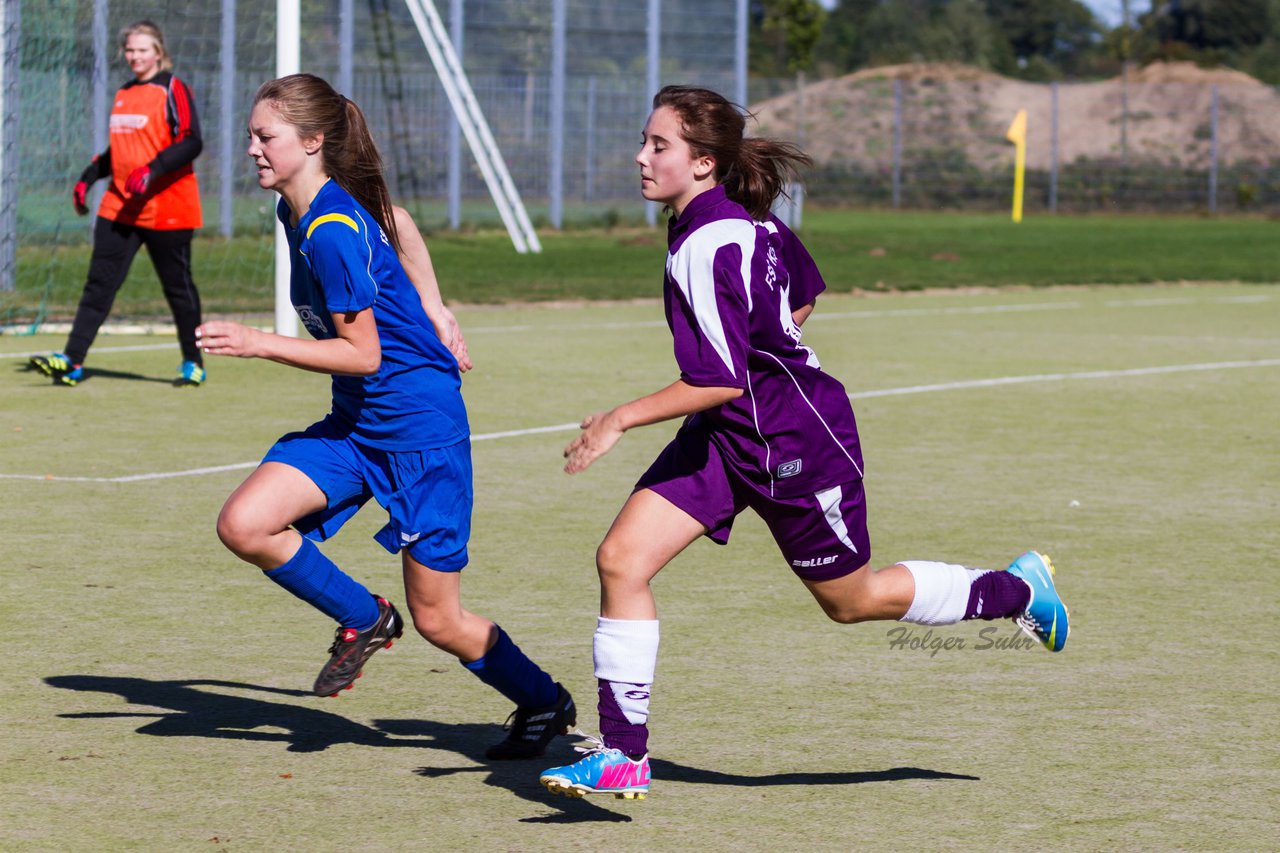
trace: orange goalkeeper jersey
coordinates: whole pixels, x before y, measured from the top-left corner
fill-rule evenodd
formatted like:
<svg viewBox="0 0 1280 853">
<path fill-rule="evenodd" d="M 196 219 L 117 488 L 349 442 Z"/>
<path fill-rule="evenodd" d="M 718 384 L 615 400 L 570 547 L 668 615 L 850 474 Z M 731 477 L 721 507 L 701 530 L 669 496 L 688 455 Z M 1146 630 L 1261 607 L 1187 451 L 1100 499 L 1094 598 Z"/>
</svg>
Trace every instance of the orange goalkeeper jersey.
<svg viewBox="0 0 1280 853">
<path fill-rule="evenodd" d="M 203 225 L 198 186 L 192 163 L 202 149 L 198 121 L 190 89 L 170 72 L 161 72 L 148 81 L 131 81 L 117 91 L 110 117 L 109 146 L 86 171 L 86 176 L 95 179 L 109 175 L 111 180 L 98 211 L 99 216 L 129 225 L 158 230 L 196 229 Z M 124 189 L 130 174 L 140 166 L 151 167 L 152 177 L 146 192 L 135 196 Z"/>
</svg>

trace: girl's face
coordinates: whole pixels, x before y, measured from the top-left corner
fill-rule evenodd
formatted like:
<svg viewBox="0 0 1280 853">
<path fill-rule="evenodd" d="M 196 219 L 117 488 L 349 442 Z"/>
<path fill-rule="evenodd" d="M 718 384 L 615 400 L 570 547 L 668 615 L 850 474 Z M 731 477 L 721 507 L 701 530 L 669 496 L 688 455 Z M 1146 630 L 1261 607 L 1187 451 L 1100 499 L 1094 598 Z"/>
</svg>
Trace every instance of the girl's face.
<svg viewBox="0 0 1280 853">
<path fill-rule="evenodd" d="M 138 81 L 149 81 L 159 72 L 162 55 L 155 41 L 151 36 L 144 33 L 133 33 L 127 37 L 124 48 L 124 58 Z"/>
<path fill-rule="evenodd" d="M 315 159 L 314 155 L 320 147 L 320 140 L 314 138 L 302 139 L 294 126 L 286 123 L 273 106 L 268 101 L 260 101 L 253 107 L 249 121 L 247 154 L 255 161 L 259 186 L 282 193 L 294 182 L 304 175 Z"/>
<path fill-rule="evenodd" d="M 668 205 L 678 217 L 688 202 L 702 192 L 714 185 L 714 160 L 708 156 L 695 157 L 689 145 L 680 135 L 681 123 L 678 113 L 670 107 L 662 106 L 651 113 L 642 133 L 642 146 L 634 160 L 640 166 L 642 196 L 647 200 Z"/>
</svg>

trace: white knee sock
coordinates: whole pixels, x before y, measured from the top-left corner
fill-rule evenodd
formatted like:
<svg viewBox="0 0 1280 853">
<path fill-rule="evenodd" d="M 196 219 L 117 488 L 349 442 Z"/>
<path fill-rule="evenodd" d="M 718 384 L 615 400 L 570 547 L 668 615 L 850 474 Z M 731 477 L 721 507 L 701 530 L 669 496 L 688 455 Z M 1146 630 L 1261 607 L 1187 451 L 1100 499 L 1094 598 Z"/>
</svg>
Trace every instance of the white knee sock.
<svg viewBox="0 0 1280 853">
<path fill-rule="evenodd" d="M 964 618 L 973 580 L 987 572 L 983 570 L 971 569 L 959 565 L 928 561 L 903 561 L 903 565 L 911 572 L 915 582 L 915 593 L 908 611 L 899 621 L 928 625 L 941 625 L 959 623 Z"/>
<path fill-rule="evenodd" d="M 655 673 L 659 638 L 659 624 L 657 620 L 618 620 L 599 617 L 593 644 L 595 677 L 609 682 L 616 702 L 630 723 L 642 726 L 647 721 L 650 692 Z"/>
</svg>

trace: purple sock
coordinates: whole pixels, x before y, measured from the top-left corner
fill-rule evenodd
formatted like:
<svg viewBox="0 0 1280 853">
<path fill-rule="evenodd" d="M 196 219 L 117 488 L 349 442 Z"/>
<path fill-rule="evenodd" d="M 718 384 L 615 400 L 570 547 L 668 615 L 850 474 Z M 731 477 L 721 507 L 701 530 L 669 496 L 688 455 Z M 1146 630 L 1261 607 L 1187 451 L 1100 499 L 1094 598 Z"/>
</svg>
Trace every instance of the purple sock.
<svg viewBox="0 0 1280 853">
<path fill-rule="evenodd" d="M 1022 613 L 1030 601 L 1031 589 L 1022 579 L 1003 571 L 989 571 L 980 576 L 972 582 L 963 620 L 975 619 L 992 620 L 1011 617 Z"/>
<path fill-rule="evenodd" d="M 615 697 L 613 689 L 614 682 L 598 678 L 598 709 L 602 738 L 607 748 L 618 749 L 628 756 L 635 758 L 647 753 L 648 725 L 631 723 L 626 717 Z M 643 689 L 641 685 L 626 685 L 617 682 L 618 687 L 633 687 L 637 689 Z"/>
</svg>

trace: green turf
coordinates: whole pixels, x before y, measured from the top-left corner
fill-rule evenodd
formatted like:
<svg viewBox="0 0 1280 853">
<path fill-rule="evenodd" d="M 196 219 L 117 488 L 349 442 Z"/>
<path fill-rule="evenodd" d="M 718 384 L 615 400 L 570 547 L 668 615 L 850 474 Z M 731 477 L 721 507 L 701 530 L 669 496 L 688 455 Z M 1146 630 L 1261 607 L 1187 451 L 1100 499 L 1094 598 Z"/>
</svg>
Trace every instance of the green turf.
<svg viewBox="0 0 1280 853">
<path fill-rule="evenodd" d="M 1280 264 L 1280 240 L 1276 221 L 1253 218 L 1187 218 L 1130 216 L 1030 217 L 1016 226 L 1003 216 L 945 213 L 810 210 L 805 217 L 804 237 L 835 292 L 988 286 L 1199 281 L 1273 282 Z M 574 230 L 542 234 L 543 253 L 518 256 L 504 232 L 436 233 L 428 239 L 446 298 L 457 303 L 491 303 L 569 299 L 628 299 L 655 295 L 661 284 L 659 270 L 664 250 L 664 230 L 630 228 L 607 231 Z M 230 240 L 214 237 L 198 238 L 193 251 L 195 275 L 207 312 L 237 314 L 273 311 L 271 238 L 242 236 Z M 60 245 L 24 247 L 19 253 L 16 293 L 0 293 L 0 324 L 30 322 L 44 299 L 51 316 L 69 318 L 78 302 L 88 262 L 87 231 L 64 235 Z M 168 312 L 148 260 L 140 256 L 116 303 L 115 316 L 165 316 Z"/>
<path fill-rule="evenodd" d="M 59 337 L 0 338 L 0 472 L 37 479 L 1 479 L 6 689 L 0 701 L 0 850 L 446 850 L 1257 849 L 1273 846 L 1280 761 L 1274 623 L 1280 475 L 1275 426 L 1280 406 L 1280 291 L 1264 286 L 1222 285 L 827 298 L 806 328 L 806 339 L 854 395 L 867 457 L 874 560 L 943 559 L 999 568 L 1028 546 L 1051 553 L 1074 621 L 1066 652 L 982 648 L 982 625 L 935 628 L 931 639 L 967 643 L 942 651 L 892 647 L 892 624 L 832 625 L 787 571 L 759 521 L 744 515 L 728 548 L 698 542 L 655 580 L 664 633 L 653 703 L 653 791 L 645 802 L 551 798 L 536 784 L 537 770 L 575 757 L 565 740 L 544 761 L 491 766 L 481 756 L 510 709 L 450 659 L 410 636 L 374 659 L 355 691 L 324 701 L 303 694 L 324 655 L 331 628 L 222 549 L 212 529 L 219 506 L 248 469 L 162 479 L 78 481 L 252 463 L 277 435 L 324 412 L 327 380 L 269 363 L 215 360 L 206 387 L 180 391 L 164 385 L 180 358 L 168 338 L 104 336 L 93 353 L 91 378 L 76 389 L 50 387 L 10 356 L 59 346 Z M 463 578 L 466 605 L 497 620 L 577 696 L 586 730 L 595 730 L 590 641 L 597 605 L 592 552 L 635 478 L 672 432 L 671 424 L 637 430 L 582 476 L 563 476 L 560 453 L 572 430 L 483 440 L 491 432 L 559 425 L 668 382 L 675 374 L 658 304 L 460 310 L 478 367 L 463 383 L 474 428 L 477 499 L 471 566 Z M 364 512 L 324 550 L 379 593 L 398 595 L 397 567 L 369 538 L 380 524 L 377 510 Z M 1037 381 L 974 385 L 1015 376 Z"/>
</svg>

